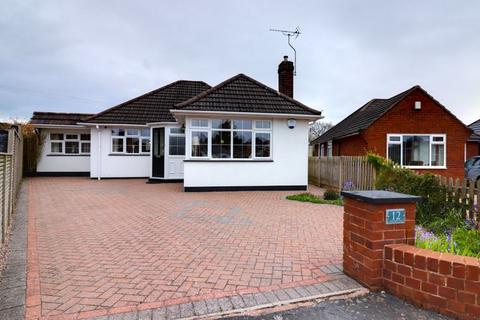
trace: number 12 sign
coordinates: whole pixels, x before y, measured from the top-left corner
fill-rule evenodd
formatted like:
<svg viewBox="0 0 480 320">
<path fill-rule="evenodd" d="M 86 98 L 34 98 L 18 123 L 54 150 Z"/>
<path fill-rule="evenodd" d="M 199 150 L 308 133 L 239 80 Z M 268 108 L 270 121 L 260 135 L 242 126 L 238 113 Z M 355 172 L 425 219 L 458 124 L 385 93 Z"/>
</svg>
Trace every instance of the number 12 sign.
<svg viewBox="0 0 480 320">
<path fill-rule="evenodd" d="M 401 224 L 405 223 L 405 209 L 401 208 L 402 209 L 387 209 L 386 212 L 386 224 Z"/>
</svg>

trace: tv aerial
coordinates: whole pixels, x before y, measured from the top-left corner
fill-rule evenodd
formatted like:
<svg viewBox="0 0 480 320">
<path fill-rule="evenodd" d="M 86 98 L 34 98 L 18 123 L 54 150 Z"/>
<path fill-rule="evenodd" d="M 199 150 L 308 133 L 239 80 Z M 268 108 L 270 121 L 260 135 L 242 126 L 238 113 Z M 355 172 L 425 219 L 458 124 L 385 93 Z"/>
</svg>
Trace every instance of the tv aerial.
<svg viewBox="0 0 480 320">
<path fill-rule="evenodd" d="M 287 36 L 288 40 L 288 44 L 292 49 L 294 53 L 294 74 L 296 77 L 296 71 L 297 67 L 296 60 L 296 49 L 292 46 L 291 42 L 291 38 L 294 37 L 296 40 L 301 33 L 299 28 L 298 25 L 294 31 L 277 29 L 270 29 L 270 31 L 276 32 L 280 32 L 285 36 Z"/>
</svg>

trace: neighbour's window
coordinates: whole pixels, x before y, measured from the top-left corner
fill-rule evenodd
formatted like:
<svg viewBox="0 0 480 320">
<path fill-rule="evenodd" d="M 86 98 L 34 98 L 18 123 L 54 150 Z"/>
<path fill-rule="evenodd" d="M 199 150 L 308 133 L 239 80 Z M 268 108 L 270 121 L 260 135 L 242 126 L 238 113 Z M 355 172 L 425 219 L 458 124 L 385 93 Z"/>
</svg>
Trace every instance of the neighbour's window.
<svg viewBox="0 0 480 320">
<path fill-rule="evenodd" d="M 112 150 L 111 148 L 112 153 L 124 153 L 131 154 L 150 153 L 150 128 L 140 129 L 132 129 L 114 128 L 111 131 Z"/>
<path fill-rule="evenodd" d="M 67 154 L 71 155 L 82 154 L 90 154 L 90 134 L 64 133 L 50 133 L 50 152 L 53 154 Z"/>
<path fill-rule="evenodd" d="M 210 157 L 217 159 L 240 159 L 267 158 L 271 158 L 271 136 L 272 122 L 268 120 L 227 119 L 214 119 L 210 120 L 200 119 L 191 119 L 192 135 L 192 157 L 208 157 L 210 152 Z"/>
<path fill-rule="evenodd" d="M 445 150 L 446 142 L 446 136 L 441 134 L 437 135 L 411 135 L 407 134 L 403 135 L 389 134 L 387 137 L 388 144 L 387 151 L 387 158 L 402 166 L 409 167 L 446 167 L 446 154 Z"/>
<path fill-rule="evenodd" d="M 321 144 L 320 147 L 320 157 L 326 156 L 325 155 L 324 148 L 324 144 Z"/>
<path fill-rule="evenodd" d="M 173 155 L 184 156 L 185 154 L 185 132 L 183 128 L 170 128 L 169 143 L 169 155 Z"/>
</svg>

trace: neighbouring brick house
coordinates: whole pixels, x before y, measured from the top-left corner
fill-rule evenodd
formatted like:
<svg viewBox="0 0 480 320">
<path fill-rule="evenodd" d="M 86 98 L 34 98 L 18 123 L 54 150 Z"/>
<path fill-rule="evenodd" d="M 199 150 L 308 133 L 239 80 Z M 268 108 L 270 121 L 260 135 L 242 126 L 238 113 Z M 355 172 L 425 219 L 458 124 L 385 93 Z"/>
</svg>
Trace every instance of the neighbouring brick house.
<svg viewBox="0 0 480 320">
<path fill-rule="evenodd" d="M 427 172 L 452 177 L 464 177 L 464 163 L 466 159 L 478 153 L 478 142 L 472 141 L 475 136 L 472 129 L 468 127 L 439 102 L 419 86 L 415 86 L 388 99 L 373 99 L 354 112 L 311 143 L 315 146 L 316 154 L 320 156 L 357 156 L 364 155 L 370 151 L 375 152 L 394 161 L 402 166 L 410 168 L 422 173 Z"/>
<path fill-rule="evenodd" d="M 476 121 L 469 125 L 469 128 L 473 130 L 474 134 L 470 137 L 469 142 L 473 145 L 471 148 L 473 153 L 469 155 L 480 155 L 480 119 Z"/>
</svg>

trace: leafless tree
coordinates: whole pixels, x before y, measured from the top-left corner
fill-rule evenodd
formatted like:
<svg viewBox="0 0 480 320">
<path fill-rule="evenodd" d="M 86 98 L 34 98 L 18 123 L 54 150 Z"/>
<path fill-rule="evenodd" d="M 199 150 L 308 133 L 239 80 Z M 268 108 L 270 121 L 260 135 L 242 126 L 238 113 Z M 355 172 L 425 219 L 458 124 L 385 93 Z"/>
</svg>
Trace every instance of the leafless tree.
<svg viewBox="0 0 480 320">
<path fill-rule="evenodd" d="M 333 127 L 333 123 L 319 120 L 312 124 L 309 128 L 309 141 L 313 141 L 314 140 L 320 136 L 332 127 Z"/>
</svg>

